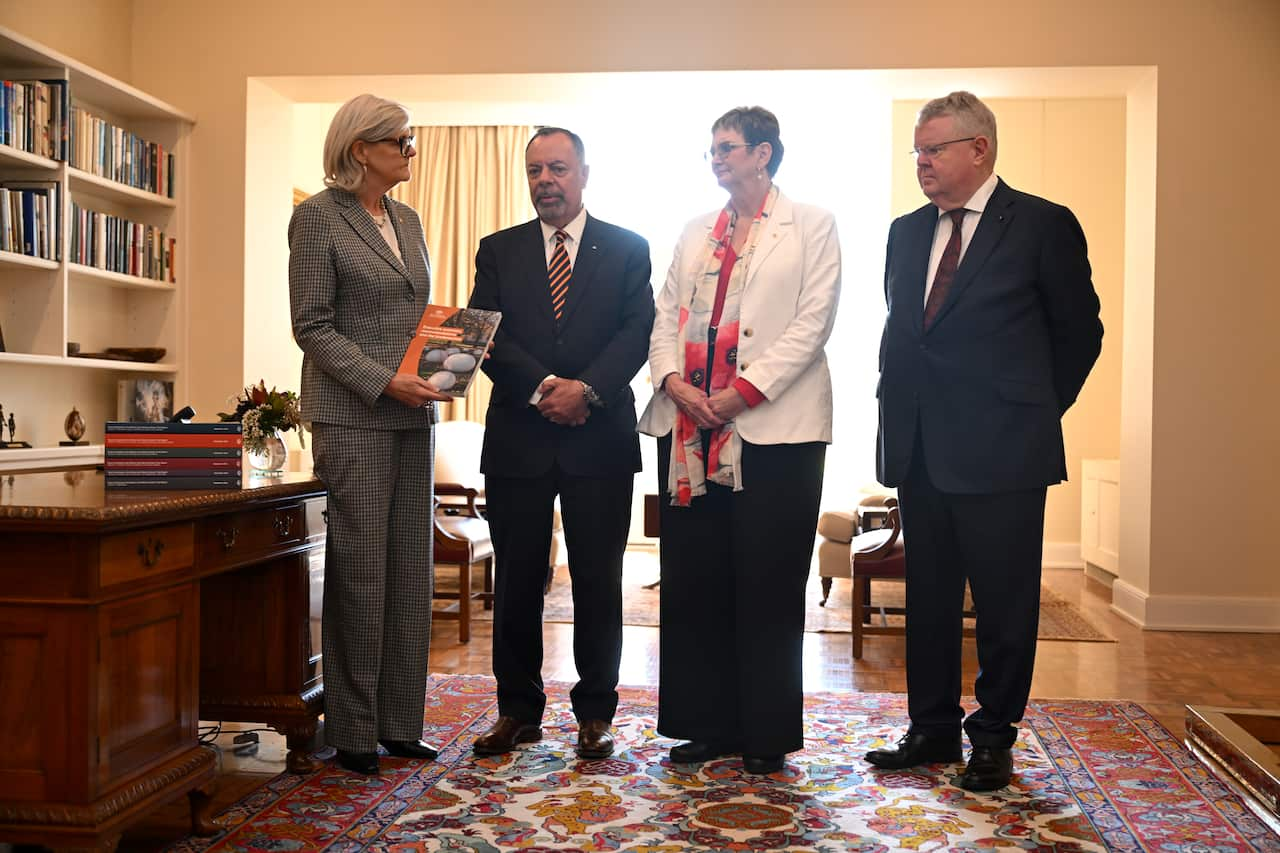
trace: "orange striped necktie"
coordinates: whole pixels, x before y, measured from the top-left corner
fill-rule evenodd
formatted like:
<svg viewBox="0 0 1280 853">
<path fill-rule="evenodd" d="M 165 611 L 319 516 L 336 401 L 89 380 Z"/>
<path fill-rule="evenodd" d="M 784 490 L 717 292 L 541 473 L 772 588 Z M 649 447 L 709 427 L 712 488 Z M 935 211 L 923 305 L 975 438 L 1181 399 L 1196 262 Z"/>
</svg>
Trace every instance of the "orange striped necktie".
<svg viewBox="0 0 1280 853">
<path fill-rule="evenodd" d="M 567 251 L 564 244 L 568 234 L 562 230 L 556 230 L 555 235 L 556 243 L 548 269 L 548 275 L 553 313 L 558 322 L 562 317 L 571 275 L 571 270 Z"/>
</svg>

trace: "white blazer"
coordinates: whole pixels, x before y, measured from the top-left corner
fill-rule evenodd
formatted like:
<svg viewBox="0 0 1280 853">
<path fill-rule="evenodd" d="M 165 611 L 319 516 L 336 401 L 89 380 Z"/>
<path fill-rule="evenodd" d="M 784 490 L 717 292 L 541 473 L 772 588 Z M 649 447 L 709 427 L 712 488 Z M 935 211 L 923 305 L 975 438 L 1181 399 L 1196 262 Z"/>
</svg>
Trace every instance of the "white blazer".
<svg viewBox="0 0 1280 853">
<path fill-rule="evenodd" d="M 841 278 L 841 256 L 834 216 L 824 209 L 794 202 L 780 193 L 753 255 L 741 297 L 737 375 L 752 383 L 767 399 L 735 418 L 740 437 L 756 445 L 832 441 L 832 386 L 824 347 L 834 325 Z M 649 362 L 655 392 L 639 422 L 638 431 L 653 436 L 667 435 L 674 426 L 677 410 L 673 401 L 658 388 L 668 373 L 679 373 L 678 354 L 685 344 L 678 330 L 679 306 L 687 302 L 696 278 L 701 275 L 703 249 L 720 210 L 693 219 L 684 229 L 656 305 L 656 317 L 650 340 Z"/>
</svg>

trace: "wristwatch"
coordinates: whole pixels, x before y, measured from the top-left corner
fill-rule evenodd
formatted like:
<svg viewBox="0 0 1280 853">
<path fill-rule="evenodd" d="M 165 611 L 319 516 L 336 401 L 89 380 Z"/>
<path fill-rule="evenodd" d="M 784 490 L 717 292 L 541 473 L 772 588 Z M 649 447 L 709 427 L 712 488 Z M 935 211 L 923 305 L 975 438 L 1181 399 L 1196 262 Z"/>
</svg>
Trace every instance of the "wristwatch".
<svg viewBox="0 0 1280 853">
<path fill-rule="evenodd" d="M 580 380 L 578 380 L 582 388 L 583 398 L 586 403 L 590 406 L 602 407 L 604 405 L 602 400 L 598 394 L 592 386 Z"/>
</svg>

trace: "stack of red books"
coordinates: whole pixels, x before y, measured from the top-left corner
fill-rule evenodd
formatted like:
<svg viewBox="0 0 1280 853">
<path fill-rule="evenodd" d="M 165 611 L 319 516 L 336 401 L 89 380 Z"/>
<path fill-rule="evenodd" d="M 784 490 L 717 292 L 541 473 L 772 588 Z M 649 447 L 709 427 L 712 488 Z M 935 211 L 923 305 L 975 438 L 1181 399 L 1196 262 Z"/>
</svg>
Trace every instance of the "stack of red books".
<svg viewBox="0 0 1280 853">
<path fill-rule="evenodd" d="M 242 428 L 239 422 L 199 423 L 117 422 L 106 422 L 105 435 L 105 483 L 107 489 L 216 489 L 241 487 Z"/>
</svg>

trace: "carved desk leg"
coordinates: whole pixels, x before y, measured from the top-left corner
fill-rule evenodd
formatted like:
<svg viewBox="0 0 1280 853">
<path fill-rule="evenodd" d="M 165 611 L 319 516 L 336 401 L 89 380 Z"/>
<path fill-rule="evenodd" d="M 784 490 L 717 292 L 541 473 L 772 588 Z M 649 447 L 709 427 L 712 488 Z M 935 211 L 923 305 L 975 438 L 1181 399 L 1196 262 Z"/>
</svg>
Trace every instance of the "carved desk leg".
<svg viewBox="0 0 1280 853">
<path fill-rule="evenodd" d="M 323 762 L 314 758 L 311 754 L 315 746 L 315 738 L 318 726 L 316 721 L 312 719 L 309 723 L 293 726 L 280 727 L 277 729 L 286 735 L 286 744 L 289 750 L 286 760 L 287 771 L 297 774 L 307 774 L 317 771 L 323 766 Z"/>
<path fill-rule="evenodd" d="M 194 835 L 205 837 L 215 835 L 223 831 L 225 827 L 222 822 L 212 816 L 214 783 L 210 782 L 206 785 L 188 792 L 191 811 L 191 830 Z"/>
</svg>

